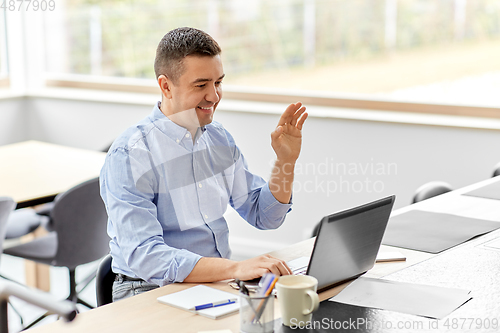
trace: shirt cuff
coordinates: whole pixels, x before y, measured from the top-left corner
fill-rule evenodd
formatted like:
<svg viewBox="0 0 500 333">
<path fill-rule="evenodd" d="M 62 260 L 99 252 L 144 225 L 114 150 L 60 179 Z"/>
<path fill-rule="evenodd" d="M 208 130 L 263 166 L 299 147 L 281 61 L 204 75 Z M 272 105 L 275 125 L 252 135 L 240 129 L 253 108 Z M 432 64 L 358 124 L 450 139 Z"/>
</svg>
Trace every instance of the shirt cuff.
<svg viewBox="0 0 500 333">
<path fill-rule="evenodd" d="M 286 214 L 291 211 L 293 193 L 289 203 L 284 204 L 276 200 L 269 187 L 269 183 L 267 183 L 261 188 L 260 199 L 260 204 L 263 206 L 262 211 L 267 218 L 269 220 L 279 224 L 275 226 L 277 228 L 283 221 Z"/>
<path fill-rule="evenodd" d="M 173 259 L 175 263 L 171 265 L 165 276 L 163 281 L 158 285 L 162 286 L 170 284 L 176 282 L 183 282 L 186 277 L 191 273 L 197 263 L 197 262 L 203 257 L 199 255 L 184 249 L 182 249 L 177 253 Z"/>
</svg>

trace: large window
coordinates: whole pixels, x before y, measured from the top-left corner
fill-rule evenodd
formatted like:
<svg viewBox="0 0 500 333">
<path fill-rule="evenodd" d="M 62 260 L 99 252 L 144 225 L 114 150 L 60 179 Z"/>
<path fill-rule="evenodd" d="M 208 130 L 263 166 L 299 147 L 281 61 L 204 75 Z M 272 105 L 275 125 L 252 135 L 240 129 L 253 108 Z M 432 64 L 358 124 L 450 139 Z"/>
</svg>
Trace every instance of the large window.
<svg viewBox="0 0 500 333">
<path fill-rule="evenodd" d="M 59 0 L 58 9 L 45 15 L 46 71 L 53 73 L 154 79 L 153 62 L 157 43 L 168 30 L 181 26 L 193 26 L 207 31 L 217 39 L 223 48 L 223 59 L 226 75 L 225 84 L 256 87 L 306 91 L 324 91 L 347 96 L 436 103 L 445 103 L 500 107 L 500 0 L 205 0 L 179 0 L 175 1 L 141 0 L 120 1 L 116 0 Z"/>
<path fill-rule="evenodd" d="M 6 14 L 4 9 L 0 9 L 0 88 L 4 87 L 8 85 L 8 60 L 7 54 L 6 31 Z"/>
</svg>

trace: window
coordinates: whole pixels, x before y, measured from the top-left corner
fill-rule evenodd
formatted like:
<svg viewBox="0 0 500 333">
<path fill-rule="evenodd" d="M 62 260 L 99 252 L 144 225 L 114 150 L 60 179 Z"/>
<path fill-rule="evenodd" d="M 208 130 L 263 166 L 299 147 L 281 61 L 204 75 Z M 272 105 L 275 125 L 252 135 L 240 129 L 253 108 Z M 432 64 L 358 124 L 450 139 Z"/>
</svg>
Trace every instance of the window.
<svg viewBox="0 0 500 333">
<path fill-rule="evenodd" d="M 8 76 L 8 59 L 7 54 L 6 31 L 6 13 L 4 9 L 1 9 L 0 12 L 0 88 L 7 87 L 9 85 Z"/>
<path fill-rule="evenodd" d="M 221 44 L 226 75 L 225 84 L 246 87 L 255 87 L 267 91 L 281 89 L 315 93 L 320 92 L 348 98 L 362 98 L 423 103 L 440 103 L 472 105 L 499 108 L 500 102 L 500 2 L 496 0 L 257 0 L 180 0 L 176 1 L 140 0 L 121 1 L 67 0 L 58 2 L 59 10 L 47 14 L 45 22 L 45 35 L 47 71 L 56 74 L 71 74 L 148 79 L 154 79 L 153 64 L 156 46 L 164 33 L 178 26 L 193 26 L 207 31 Z"/>
</svg>

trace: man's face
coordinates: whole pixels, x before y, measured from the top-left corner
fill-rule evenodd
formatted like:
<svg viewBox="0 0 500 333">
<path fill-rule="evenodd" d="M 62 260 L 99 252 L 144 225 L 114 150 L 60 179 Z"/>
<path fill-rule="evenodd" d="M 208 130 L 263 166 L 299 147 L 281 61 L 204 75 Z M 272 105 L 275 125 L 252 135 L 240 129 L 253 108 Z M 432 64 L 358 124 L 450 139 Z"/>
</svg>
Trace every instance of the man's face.
<svg viewBox="0 0 500 333">
<path fill-rule="evenodd" d="M 222 89 L 221 85 L 224 74 L 221 59 L 219 55 L 215 56 L 188 56 L 183 59 L 184 71 L 178 80 L 177 84 L 172 85 L 170 107 L 169 113 L 181 120 L 181 125 L 188 127 L 194 127 L 204 126 L 212 122 L 215 110 L 222 96 Z"/>
</svg>

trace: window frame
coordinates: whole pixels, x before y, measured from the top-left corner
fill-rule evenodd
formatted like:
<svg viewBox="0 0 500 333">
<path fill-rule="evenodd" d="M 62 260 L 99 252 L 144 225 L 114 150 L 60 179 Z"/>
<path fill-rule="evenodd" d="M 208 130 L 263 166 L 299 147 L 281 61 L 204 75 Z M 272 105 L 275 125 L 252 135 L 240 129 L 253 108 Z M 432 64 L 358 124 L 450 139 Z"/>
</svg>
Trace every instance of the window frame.
<svg viewBox="0 0 500 333">
<path fill-rule="evenodd" d="M 487 107 L 468 105 L 437 103 L 412 102 L 386 99 L 376 99 L 364 97 L 353 97 L 335 93 L 307 91 L 300 90 L 288 91 L 276 89 L 223 85 L 224 99 L 258 102 L 281 103 L 289 103 L 293 101 L 300 101 L 307 105 L 364 110 L 400 112 L 423 114 L 491 118 L 500 119 L 500 107 Z M 159 88 L 154 80 L 107 77 L 98 78 L 94 77 L 57 75 L 53 75 L 45 78 L 45 86 L 50 87 L 122 92 L 153 94 L 160 94 Z"/>
</svg>

